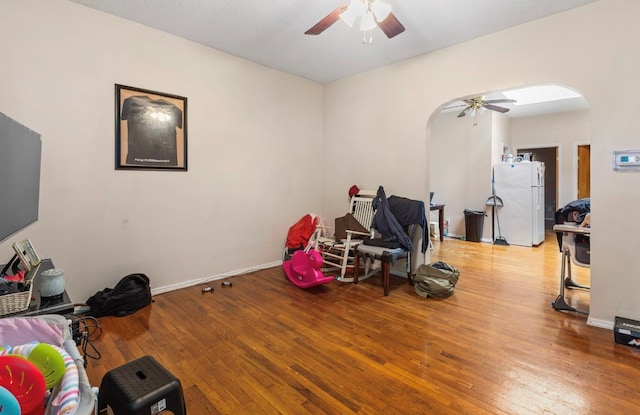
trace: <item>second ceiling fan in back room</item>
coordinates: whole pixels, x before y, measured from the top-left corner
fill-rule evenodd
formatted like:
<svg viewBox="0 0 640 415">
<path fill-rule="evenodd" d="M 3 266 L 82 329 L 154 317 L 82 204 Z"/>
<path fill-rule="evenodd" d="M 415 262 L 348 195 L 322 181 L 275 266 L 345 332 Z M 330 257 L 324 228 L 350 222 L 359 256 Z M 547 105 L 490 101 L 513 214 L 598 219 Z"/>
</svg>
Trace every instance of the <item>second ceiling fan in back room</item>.
<svg viewBox="0 0 640 415">
<path fill-rule="evenodd" d="M 351 0 L 349 3 L 341 5 L 322 19 L 311 28 L 304 33 L 308 35 L 317 35 L 323 32 L 340 19 L 351 28 L 357 19 L 360 18 L 360 29 L 364 32 L 363 43 L 367 41 L 366 35 L 378 26 L 383 31 L 388 38 L 392 38 L 405 31 L 404 27 L 391 11 L 391 6 L 385 3 L 381 0 Z M 371 34 L 368 39 L 370 44 L 372 40 Z"/>
<path fill-rule="evenodd" d="M 510 109 L 494 104 L 501 103 L 514 103 L 518 101 L 511 99 L 501 99 L 485 100 L 484 97 L 477 97 L 463 100 L 464 104 L 451 106 L 444 108 L 448 110 L 461 107 L 465 107 L 460 114 L 456 117 L 461 118 L 468 114 L 475 115 L 474 126 L 477 125 L 477 117 L 478 111 L 484 108 L 502 113 L 506 113 Z"/>
</svg>

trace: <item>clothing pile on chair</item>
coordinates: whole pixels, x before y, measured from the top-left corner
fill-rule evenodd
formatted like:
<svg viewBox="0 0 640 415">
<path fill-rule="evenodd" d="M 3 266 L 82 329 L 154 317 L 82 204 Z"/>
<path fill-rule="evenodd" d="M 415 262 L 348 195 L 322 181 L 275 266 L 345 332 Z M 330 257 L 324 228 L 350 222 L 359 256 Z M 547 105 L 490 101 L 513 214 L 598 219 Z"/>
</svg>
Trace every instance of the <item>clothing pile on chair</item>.
<svg viewBox="0 0 640 415">
<path fill-rule="evenodd" d="M 376 198 L 373 203 L 373 206 L 376 211 L 373 222 L 373 227 L 381 234 L 381 238 L 372 239 L 364 242 L 365 245 L 378 246 L 391 249 L 400 248 L 409 251 L 413 251 L 413 246 L 411 238 L 406 230 L 412 225 L 419 225 L 422 229 L 422 253 L 426 252 L 428 245 L 428 229 L 426 223 L 426 211 L 424 202 L 396 196 L 387 197 L 382 185 L 378 189 Z"/>
<path fill-rule="evenodd" d="M 590 213 L 590 198 L 584 198 L 575 200 L 569 203 L 555 212 L 555 224 L 563 224 L 566 222 L 573 222 L 577 225 L 580 225 L 585 219 L 586 215 Z M 560 251 L 562 251 L 562 232 L 556 232 Z M 583 236 L 579 236 L 582 238 L 587 238 Z"/>
<path fill-rule="evenodd" d="M 345 216 L 339 217 L 335 219 L 335 224 L 334 237 L 335 241 L 340 241 L 347 238 L 347 230 L 365 233 L 369 233 L 369 230 L 359 223 L 352 213 L 347 213 Z M 369 236 L 359 235 L 358 236 L 359 239 L 369 239 Z"/>
</svg>

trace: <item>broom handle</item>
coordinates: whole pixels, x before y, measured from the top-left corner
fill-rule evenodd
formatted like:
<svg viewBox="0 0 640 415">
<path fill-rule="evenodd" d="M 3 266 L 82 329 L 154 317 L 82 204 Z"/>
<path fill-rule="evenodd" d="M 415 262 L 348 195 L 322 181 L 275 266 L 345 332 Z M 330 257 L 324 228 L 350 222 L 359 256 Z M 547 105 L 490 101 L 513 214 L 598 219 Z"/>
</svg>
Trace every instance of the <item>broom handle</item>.
<svg viewBox="0 0 640 415">
<path fill-rule="evenodd" d="M 499 215 L 496 214 L 496 219 L 498 228 L 498 232 L 499 238 L 502 238 L 500 226 L 499 221 Z M 495 203 L 495 193 L 494 195 L 494 205 Z M 494 208 L 495 210 L 495 205 Z"/>
</svg>

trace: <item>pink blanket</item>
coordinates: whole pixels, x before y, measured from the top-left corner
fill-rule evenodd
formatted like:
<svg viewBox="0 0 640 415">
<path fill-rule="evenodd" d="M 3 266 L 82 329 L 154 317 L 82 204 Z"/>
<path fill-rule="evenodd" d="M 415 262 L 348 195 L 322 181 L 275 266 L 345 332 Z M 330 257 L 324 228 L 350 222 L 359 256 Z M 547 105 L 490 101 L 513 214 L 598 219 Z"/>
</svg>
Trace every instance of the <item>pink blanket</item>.
<svg viewBox="0 0 640 415">
<path fill-rule="evenodd" d="M 47 343 L 58 346 L 62 346 L 63 342 L 63 338 L 62 329 L 55 324 L 39 319 L 12 317 L 9 317 L 0 319 L 0 348 L 3 346 L 19 345 L 35 341 Z"/>
</svg>

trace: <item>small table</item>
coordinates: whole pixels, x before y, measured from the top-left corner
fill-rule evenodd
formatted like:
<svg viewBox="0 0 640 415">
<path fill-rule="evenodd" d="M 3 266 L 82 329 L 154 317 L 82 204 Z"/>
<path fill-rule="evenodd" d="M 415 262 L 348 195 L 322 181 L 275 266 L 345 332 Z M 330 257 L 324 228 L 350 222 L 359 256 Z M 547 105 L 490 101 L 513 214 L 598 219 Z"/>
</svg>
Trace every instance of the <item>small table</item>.
<svg viewBox="0 0 640 415">
<path fill-rule="evenodd" d="M 42 300 L 40 293 L 41 273 L 46 270 L 55 268 L 51 260 L 52 259 L 43 259 L 39 266 L 38 272 L 33 281 L 32 298 L 27 309 L 20 312 L 0 316 L 0 318 L 5 317 L 19 317 L 40 315 L 47 314 L 72 314 L 74 311 L 74 306 L 65 290 L 60 298 L 52 300 Z"/>
<path fill-rule="evenodd" d="M 439 212 L 439 238 L 441 242 L 443 241 L 444 225 L 444 210 L 445 204 L 431 204 L 429 210 L 431 211 L 438 210 Z"/>
</svg>

